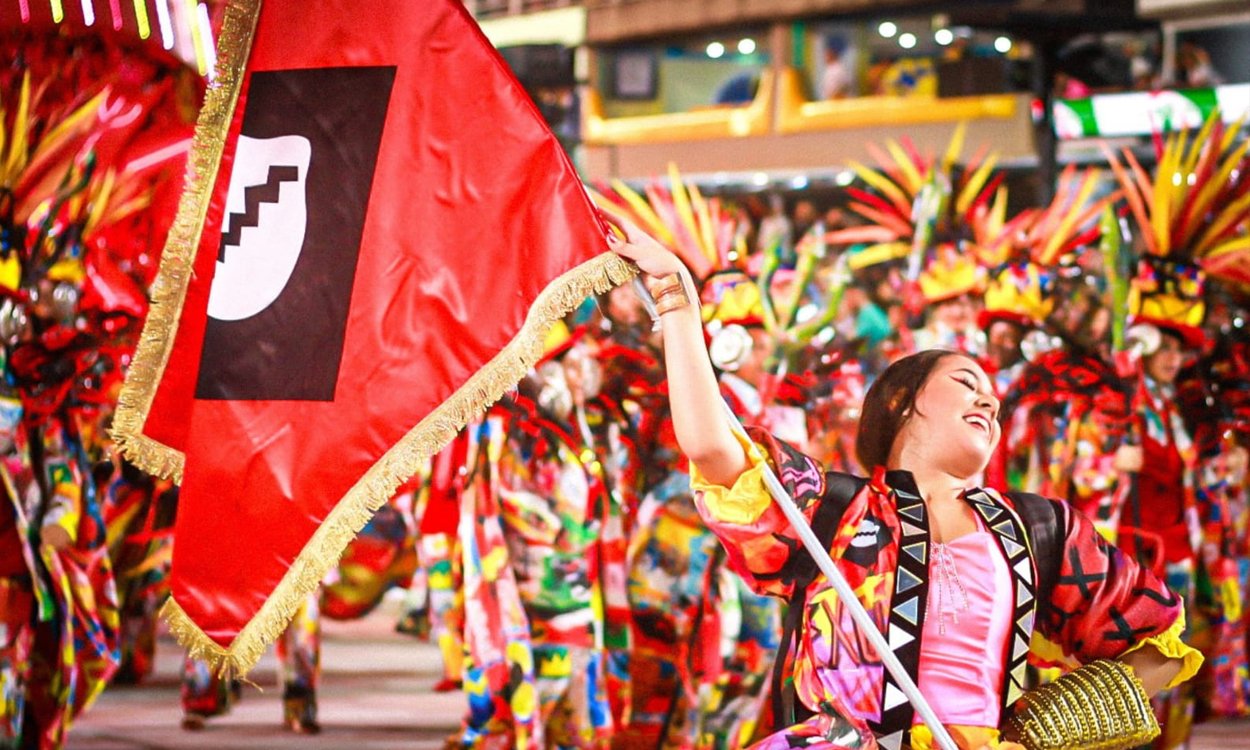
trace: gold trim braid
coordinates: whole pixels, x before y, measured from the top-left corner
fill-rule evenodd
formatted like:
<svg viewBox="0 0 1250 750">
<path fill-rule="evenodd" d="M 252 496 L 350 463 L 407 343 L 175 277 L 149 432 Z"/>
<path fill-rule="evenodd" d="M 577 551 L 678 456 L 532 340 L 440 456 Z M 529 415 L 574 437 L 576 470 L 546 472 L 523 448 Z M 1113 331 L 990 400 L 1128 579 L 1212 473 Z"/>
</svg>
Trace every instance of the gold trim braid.
<svg viewBox="0 0 1250 750">
<path fill-rule="evenodd" d="M 516 384 L 541 357 L 546 334 L 554 325 L 590 295 L 600 294 L 631 279 L 637 271 L 636 267 L 609 251 L 577 266 L 548 284 L 528 312 L 523 328 L 497 355 L 386 452 L 342 498 L 324 520 L 255 616 L 247 623 L 227 649 L 208 638 L 171 597 L 161 611 L 176 638 L 194 657 L 206 660 L 220 675 L 245 675 L 282 632 L 307 594 L 315 590 L 330 568 L 336 564 L 346 546 L 403 482 L 415 474 L 425 460 L 437 453 L 469 422 Z"/>
<path fill-rule="evenodd" d="M 138 467 L 151 474 L 181 482 L 184 460 L 182 452 L 143 435 L 143 430 L 158 387 L 171 355 L 208 209 L 218 175 L 219 166 L 239 96 L 262 0 L 229 0 L 218 42 L 216 79 L 209 86 L 197 122 L 186 169 L 184 188 L 162 255 L 159 270 L 151 290 L 151 306 L 115 411 L 112 435 L 123 455 Z"/>
</svg>

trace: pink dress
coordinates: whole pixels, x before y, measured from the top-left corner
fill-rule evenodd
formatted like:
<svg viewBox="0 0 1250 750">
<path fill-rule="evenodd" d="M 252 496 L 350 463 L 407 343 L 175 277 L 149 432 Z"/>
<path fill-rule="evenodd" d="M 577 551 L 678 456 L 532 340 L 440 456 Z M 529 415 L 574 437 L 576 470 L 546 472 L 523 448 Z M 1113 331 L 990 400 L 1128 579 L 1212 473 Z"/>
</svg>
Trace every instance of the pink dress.
<svg viewBox="0 0 1250 750">
<path fill-rule="evenodd" d="M 1006 649 L 1012 613 L 1010 570 L 991 533 L 980 529 L 946 544 L 934 542 L 929 565 L 931 586 L 919 660 L 918 685 L 944 725 L 997 728 L 1000 718 L 1000 694 L 1004 665 L 1002 655 Z M 922 723 L 918 715 L 913 724 Z"/>
</svg>

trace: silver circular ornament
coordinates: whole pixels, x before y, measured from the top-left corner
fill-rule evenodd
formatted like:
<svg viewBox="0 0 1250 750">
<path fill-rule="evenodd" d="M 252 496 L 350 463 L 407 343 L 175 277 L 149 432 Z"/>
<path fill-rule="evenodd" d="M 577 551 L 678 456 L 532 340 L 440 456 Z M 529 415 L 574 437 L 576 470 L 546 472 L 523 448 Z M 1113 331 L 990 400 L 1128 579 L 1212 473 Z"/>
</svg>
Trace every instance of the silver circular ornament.
<svg viewBox="0 0 1250 750">
<path fill-rule="evenodd" d="M 717 368 L 729 372 L 733 372 L 739 369 L 750 357 L 754 343 L 749 331 L 741 325 L 732 324 L 723 327 L 713 334 L 709 350 L 709 354 L 712 362 Z"/>
</svg>

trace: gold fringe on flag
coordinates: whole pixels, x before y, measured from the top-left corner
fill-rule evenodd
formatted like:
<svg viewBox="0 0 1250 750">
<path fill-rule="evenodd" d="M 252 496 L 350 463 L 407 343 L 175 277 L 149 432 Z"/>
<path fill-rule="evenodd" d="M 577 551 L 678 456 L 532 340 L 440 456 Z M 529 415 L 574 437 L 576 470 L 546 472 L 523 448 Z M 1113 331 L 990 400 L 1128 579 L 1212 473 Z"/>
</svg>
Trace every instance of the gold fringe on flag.
<svg viewBox="0 0 1250 750">
<path fill-rule="evenodd" d="M 232 0 L 227 6 L 218 43 L 218 65 L 216 81 L 208 88 L 197 122 L 185 174 L 184 189 L 162 255 L 159 270 L 151 291 L 151 303 L 148 316 L 119 398 L 111 435 L 124 456 L 135 465 L 151 474 L 181 483 L 184 460 L 182 452 L 143 435 L 145 423 L 173 346 L 205 220 L 228 133 L 238 99 L 262 0 Z"/>
<path fill-rule="evenodd" d="M 171 597 L 161 611 L 175 637 L 191 656 L 206 661 L 222 676 L 244 675 L 257 663 L 267 646 L 279 637 L 307 595 L 316 589 L 330 568 L 336 565 L 344 549 L 382 505 L 386 504 L 400 485 L 418 471 L 423 462 L 443 448 L 467 423 L 519 382 L 541 357 L 547 331 L 588 297 L 605 292 L 635 276 L 637 268 L 613 253 L 604 253 L 559 276 L 544 289 L 529 311 L 521 331 L 500 353 L 386 452 L 342 498 L 318 528 L 264 604 L 226 649 L 206 636 Z"/>
</svg>

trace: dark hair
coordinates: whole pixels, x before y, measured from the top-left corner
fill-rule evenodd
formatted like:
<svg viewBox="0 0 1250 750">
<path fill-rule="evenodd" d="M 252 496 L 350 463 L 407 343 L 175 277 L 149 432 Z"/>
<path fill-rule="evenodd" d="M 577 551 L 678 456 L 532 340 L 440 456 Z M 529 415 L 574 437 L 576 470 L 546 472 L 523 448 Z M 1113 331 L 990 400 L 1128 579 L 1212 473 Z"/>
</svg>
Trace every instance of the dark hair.
<svg viewBox="0 0 1250 750">
<path fill-rule="evenodd" d="M 960 352 L 941 349 L 930 349 L 907 356 L 891 364 L 876 380 L 866 394 L 861 412 L 855 443 L 856 455 L 864 470 L 870 472 L 877 466 L 886 466 L 894 443 L 903 426 L 909 418 L 917 397 L 939 362 L 950 356 L 968 356 Z"/>
</svg>

